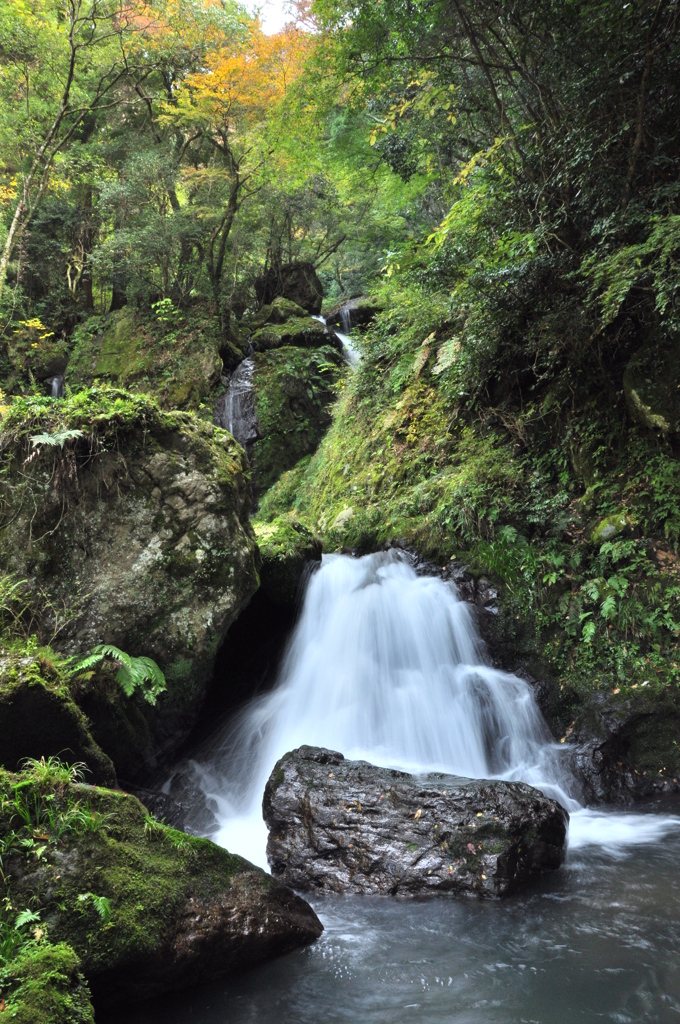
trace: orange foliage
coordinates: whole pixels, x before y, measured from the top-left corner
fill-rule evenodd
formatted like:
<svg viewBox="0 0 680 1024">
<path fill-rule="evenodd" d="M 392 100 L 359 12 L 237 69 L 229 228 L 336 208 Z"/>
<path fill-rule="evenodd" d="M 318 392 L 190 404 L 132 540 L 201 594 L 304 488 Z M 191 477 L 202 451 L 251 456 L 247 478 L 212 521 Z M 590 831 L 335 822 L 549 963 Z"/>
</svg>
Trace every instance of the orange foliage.
<svg viewBox="0 0 680 1024">
<path fill-rule="evenodd" d="M 229 126 L 230 131 L 237 131 L 261 121 L 269 110 L 282 100 L 291 84 L 302 72 L 304 61 L 314 43 L 313 36 L 290 25 L 276 35 L 265 35 L 257 21 L 250 26 L 245 39 L 236 46 L 221 46 L 208 58 L 206 71 L 187 76 L 186 83 L 195 110 L 212 122 Z"/>
</svg>

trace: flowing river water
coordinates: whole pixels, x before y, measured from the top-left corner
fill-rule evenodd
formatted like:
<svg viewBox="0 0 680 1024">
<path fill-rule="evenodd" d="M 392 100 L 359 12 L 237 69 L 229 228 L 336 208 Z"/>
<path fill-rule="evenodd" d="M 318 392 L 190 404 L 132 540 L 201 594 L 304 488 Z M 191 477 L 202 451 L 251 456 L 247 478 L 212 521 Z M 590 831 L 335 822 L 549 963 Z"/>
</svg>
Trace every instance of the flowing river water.
<svg viewBox="0 0 680 1024">
<path fill-rule="evenodd" d="M 507 1024 L 522 1021 L 561 1024 L 577 1021 L 680 1022 L 680 818 L 669 808 L 630 813 L 587 809 L 580 804 L 578 781 L 570 772 L 564 749 L 551 737 L 527 682 L 490 666 L 470 609 L 448 582 L 417 575 L 405 555 L 395 551 L 356 558 L 326 555 L 309 583 L 301 615 L 274 690 L 258 698 L 216 735 L 186 769 L 198 783 L 216 822 L 211 838 L 266 868 L 261 802 L 266 780 L 280 755 L 304 743 L 339 750 L 346 756 L 414 772 L 441 771 L 459 775 L 524 780 L 559 800 L 570 812 L 569 850 L 565 868 L 540 880 L 522 894 L 500 901 L 441 898 L 407 902 L 384 898 L 339 897 L 312 901 L 327 930 L 314 946 L 220 984 L 125 1013 L 130 1024 L 196 1022 L 200 1024 L 324 1024 L 338 1020 L 364 1024 L 395 1024 L 402 1021 Z"/>
</svg>

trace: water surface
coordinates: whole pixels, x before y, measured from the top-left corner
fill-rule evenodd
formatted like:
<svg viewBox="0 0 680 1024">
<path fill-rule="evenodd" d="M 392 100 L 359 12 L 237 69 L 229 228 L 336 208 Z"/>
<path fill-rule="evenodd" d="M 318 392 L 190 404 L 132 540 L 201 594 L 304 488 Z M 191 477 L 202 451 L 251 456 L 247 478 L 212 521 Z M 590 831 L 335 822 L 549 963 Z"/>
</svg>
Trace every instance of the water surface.
<svg viewBox="0 0 680 1024">
<path fill-rule="evenodd" d="M 327 929 L 317 944 L 234 978 L 191 992 L 173 996 L 105 1020 L 104 1024 L 340 1024 L 400 1024 L 407 1021 L 422 1024 L 569 1024 L 596 1022 L 672 1024 L 680 1019 L 680 839 L 677 833 L 614 857 L 590 845 L 571 853 L 564 868 L 538 882 L 529 892 L 500 901 L 443 898 L 409 902 L 377 897 L 337 897 L 311 901 Z"/>
</svg>

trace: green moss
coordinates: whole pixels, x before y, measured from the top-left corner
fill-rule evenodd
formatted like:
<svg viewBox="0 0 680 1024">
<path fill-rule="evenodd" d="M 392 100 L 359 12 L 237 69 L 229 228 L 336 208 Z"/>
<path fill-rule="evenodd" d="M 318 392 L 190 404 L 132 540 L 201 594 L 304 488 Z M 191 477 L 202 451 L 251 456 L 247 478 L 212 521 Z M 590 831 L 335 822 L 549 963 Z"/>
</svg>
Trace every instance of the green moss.
<svg viewBox="0 0 680 1024">
<path fill-rule="evenodd" d="M 307 561 L 320 558 L 321 548 L 320 541 L 297 519 L 291 515 L 277 517 L 270 523 L 261 523 L 255 520 L 254 527 L 261 558 L 260 580 L 262 588 L 275 603 L 282 605 L 293 605 L 297 597 L 300 581 Z"/>
<path fill-rule="evenodd" d="M 0 650 L 0 755 L 4 767 L 15 771 L 24 759 L 61 755 L 72 761 L 83 762 L 90 769 L 92 780 L 111 785 L 117 782 L 113 765 L 93 738 L 89 722 L 74 701 L 70 687 L 70 675 L 62 658 L 47 649 L 37 650 L 34 643 Z"/>
<path fill-rule="evenodd" d="M 50 942 L 67 945 L 40 946 L 11 965 L 13 993 L 30 1006 L 29 992 L 37 991 L 38 965 L 43 964 L 45 984 L 63 975 L 64 999 L 74 986 L 80 957 L 83 971 L 97 993 L 114 984 L 116 977 L 124 977 L 126 987 L 142 984 L 147 973 L 151 984 L 173 942 L 173 925 L 185 915 L 234 897 L 234 886 L 245 886 L 242 898 L 247 898 L 248 885 L 262 891 L 264 873 L 207 840 L 189 836 L 150 818 L 138 800 L 124 793 L 67 782 L 51 768 L 18 776 L 0 771 L 0 839 L 5 842 L 4 877 L 6 885 L 5 912 L 30 905 L 44 923 Z M 18 799 L 31 812 L 31 820 L 26 826 L 14 807 Z M 88 893 L 109 902 L 105 919 L 98 913 L 96 902 Z M 11 853 L 21 848 L 24 831 L 28 837 L 27 852 Z M 40 832 L 40 844 L 31 839 L 36 829 Z"/>
<path fill-rule="evenodd" d="M 299 318 L 295 317 L 280 323 L 268 323 L 263 327 L 252 334 L 251 341 L 253 347 L 258 353 L 286 346 L 293 346 L 307 348 L 321 347 L 329 341 L 324 324 L 311 317 Z"/>
<path fill-rule="evenodd" d="M 5 1015 L 16 1024 L 94 1024 L 94 1014 L 89 995 L 89 990 L 80 970 L 80 958 L 70 946 L 64 943 L 52 944 L 44 942 L 28 944 L 2 973 L 2 990 L 6 1002 Z"/>
<path fill-rule="evenodd" d="M 331 423 L 329 407 L 335 397 L 335 390 L 344 365 L 342 358 L 332 347 L 309 350 L 287 347 L 255 355 L 254 383 L 256 398 L 256 409 L 261 438 L 255 445 L 252 456 L 253 471 L 258 490 L 266 490 L 285 470 L 289 469 L 304 456 L 314 451 Z"/>
<path fill-rule="evenodd" d="M 66 375 L 70 387 L 85 387 L 98 378 L 135 390 L 154 394 L 164 407 L 197 409 L 204 403 L 209 403 L 213 389 L 218 384 L 222 370 L 220 351 L 222 344 L 216 321 L 208 314 L 196 310 L 186 314 L 178 313 L 172 322 L 139 312 L 129 306 L 106 317 L 91 318 L 76 330 Z"/>
</svg>

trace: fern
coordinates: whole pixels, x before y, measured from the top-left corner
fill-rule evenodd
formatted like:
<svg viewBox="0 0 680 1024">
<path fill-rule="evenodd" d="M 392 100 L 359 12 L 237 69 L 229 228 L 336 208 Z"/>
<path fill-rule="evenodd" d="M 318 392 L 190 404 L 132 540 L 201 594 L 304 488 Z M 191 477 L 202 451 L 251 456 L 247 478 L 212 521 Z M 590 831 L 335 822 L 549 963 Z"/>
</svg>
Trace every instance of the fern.
<svg viewBox="0 0 680 1024">
<path fill-rule="evenodd" d="M 18 914 L 15 923 L 15 929 L 19 930 L 29 924 L 39 922 L 41 913 L 25 909 Z"/>
<path fill-rule="evenodd" d="M 101 644 L 94 648 L 91 653 L 76 663 L 71 670 L 72 675 L 81 674 L 96 666 L 106 659 L 116 662 L 120 665 L 115 679 L 129 698 L 137 689 L 148 703 L 155 704 L 159 694 L 166 690 L 166 681 L 163 672 L 154 660 L 147 656 L 133 657 L 115 646 L 108 644 Z"/>
<path fill-rule="evenodd" d="M 77 901 L 84 905 L 89 903 L 92 905 L 99 916 L 103 927 L 109 927 L 111 921 L 112 911 L 110 899 L 106 897 L 97 895 L 91 892 L 78 894 Z"/>
<path fill-rule="evenodd" d="M 62 449 L 66 441 L 72 438 L 78 438 L 83 436 L 83 431 L 76 429 L 64 429 L 51 433 L 44 433 L 30 436 L 31 441 L 34 448 L 40 445 L 57 446 Z"/>
</svg>

